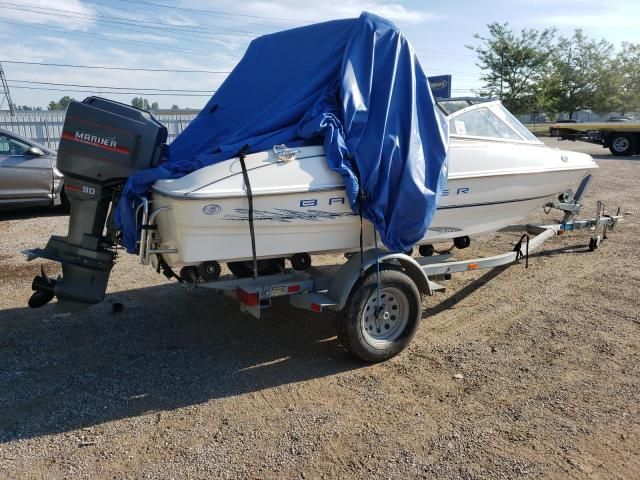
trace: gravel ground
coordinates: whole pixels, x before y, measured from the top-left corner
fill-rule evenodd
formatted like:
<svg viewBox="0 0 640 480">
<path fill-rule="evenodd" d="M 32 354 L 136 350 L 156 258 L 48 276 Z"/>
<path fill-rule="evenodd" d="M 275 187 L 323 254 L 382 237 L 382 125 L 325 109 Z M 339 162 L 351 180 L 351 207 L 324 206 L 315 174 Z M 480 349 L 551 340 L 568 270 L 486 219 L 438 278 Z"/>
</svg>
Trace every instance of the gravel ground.
<svg viewBox="0 0 640 480">
<path fill-rule="evenodd" d="M 562 143 L 565 148 L 579 149 L 597 155 L 599 169 L 589 199 L 622 206 L 627 219 L 595 253 L 587 253 L 588 232 L 554 238 L 530 259 L 530 266 L 461 274 L 446 283 L 447 292 L 425 299 L 425 314 L 415 341 L 402 355 L 373 367 L 356 362 L 341 350 L 326 317 L 293 309 L 284 300 L 259 321 L 242 314 L 231 300 L 200 291 L 188 292 L 127 256 L 121 257 L 112 274 L 107 301 L 66 318 L 54 316 L 50 305 L 36 311 L 25 308 L 38 262 L 26 264 L 19 250 L 44 245 L 50 234 L 65 234 L 67 217 L 57 212 L 35 211 L 0 216 L 0 478 L 541 478 L 640 478 L 640 260 L 639 251 L 640 158 L 615 158 L 595 145 Z M 476 240 L 464 255 L 486 255 L 504 251 L 514 239 L 508 234 L 495 234 Z M 124 313 L 111 314 L 112 302 L 124 303 Z M 322 263 L 338 263 L 338 256 L 319 258 Z M 540 211 L 530 221 L 549 221 Z"/>
</svg>

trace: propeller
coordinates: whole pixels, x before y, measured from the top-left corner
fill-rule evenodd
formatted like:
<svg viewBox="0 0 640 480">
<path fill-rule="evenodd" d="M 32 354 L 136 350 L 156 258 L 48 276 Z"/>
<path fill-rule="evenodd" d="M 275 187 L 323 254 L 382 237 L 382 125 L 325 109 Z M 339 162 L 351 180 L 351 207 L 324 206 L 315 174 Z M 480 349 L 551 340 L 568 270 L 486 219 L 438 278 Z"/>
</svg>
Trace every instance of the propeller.
<svg viewBox="0 0 640 480">
<path fill-rule="evenodd" d="M 32 289 L 34 292 L 28 302 L 29 307 L 34 308 L 39 308 L 51 301 L 55 297 L 54 289 L 56 281 L 49 278 L 46 273 L 42 264 L 40 275 L 35 277 L 32 283 Z"/>
</svg>

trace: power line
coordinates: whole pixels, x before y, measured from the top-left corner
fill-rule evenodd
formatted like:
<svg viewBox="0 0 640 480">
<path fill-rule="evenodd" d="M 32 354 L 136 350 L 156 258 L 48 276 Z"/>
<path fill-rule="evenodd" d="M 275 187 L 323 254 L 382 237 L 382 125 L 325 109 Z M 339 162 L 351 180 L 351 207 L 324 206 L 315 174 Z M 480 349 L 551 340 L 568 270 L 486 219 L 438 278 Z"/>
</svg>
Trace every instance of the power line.
<svg viewBox="0 0 640 480">
<path fill-rule="evenodd" d="M 38 90 L 66 92 L 85 93 L 98 93 L 116 95 L 137 95 L 143 93 L 138 91 L 125 92 L 119 91 L 112 91 L 104 92 L 99 89 L 89 90 L 68 89 L 60 88 L 38 87 L 21 86 L 11 84 L 10 88 L 17 89 Z M 162 96 L 185 97 L 209 97 L 212 95 L 208 94 L 168 93 L 155 93 L 143 92 L 150 96 Z M 211 94 L 216 92 L 212 91 Z"/>
<path fill-rule="evenodd" d="M 136 19 L 137 20 L 127 19 L 128 21 L 153 25 L 167 25 L 176 28 L 185 29 L 189 32 L 191 32 L 195 29 L 209 31 L 209 29 L 214 29 L 227 32 L 250 34 L 256 36 L 264 35 L 266 32 L 258 32 L 218 26 L 206 23 L 198 22 L 198 25 L 180 25 L 168 23 L 156 22 L 152 22 Z M 112 17 L 101 14 L 96 14 L 104 18 L 116 19 L 121 20 L 121 17 Z M 85 2 L 100 7 L 104 7 L 105 5 L 93 2 Z M 140 11 L 134 10 L 128 10 L 124 9 L 123 12 L 136 13 L 140 13 Z"/>
<path fill-rule="evenodd" d="M 163 26 L 162 31 L 176 31 L 176 25 L 159 22 L 149 22 L 141 20 L 122 19 L 100 14 L 91 15 L 80 12 L 49 7 L 43 7 L 33 4 L 20 4 L 0 1 L 0 4 L 11 10 L 26 11 L 43 15 L 49 12 L 59 12 L 82 18 L 83 20 L 76 18 L 67 18 L 67 20 L 84 23 L 85 20 L 94 20 L 98 23 L 104 23 L 108 26 L 115 25 L 111 27 L 143 34 L 149 34 L 148 31 L 135 29 L 138 28 L 158 30 L 158 26 Z M 74 32 L 77 34 L 89 36 L 96 38 L 106 38 L 112 41 L 143 45 L 155 48 L 165 48 L 200 55 L 213 55 L 201 51 L 166 45 L 160 46 L 151 43 L 128 39 L 114 38 L 109 35 L 98 35 L 86 32 Z M 165 35 L 166 38 L 192 40 L 193 35 L 218 35 L 241 36 L 253 38 L 262 33 L 237 30 L 236 31 L 252 35 L 203 31 L 193 31 L 199 28 L 206 30 L 206 27 L 188 27 L 188 32 L 177 31 L 181 33 L 189 33 L 191 37 L 185 37 Z M 444 56 L 448 58 L 452 56 L 465 57 L 474 57 L 474 54 L 437 50 L 423 50 L 424 56 Z M 117 0 L 133 3 L 146 4 L 168 8 L 170 6 L 139 0 Z M 67 34 L 70 32 L 49 27 L 41 27 L 58 32 Z M 5 23 L 13 24 L 11 21 L 1 20 Z M 202 11 L 199 9 L 185 9 L 187 10 Z M 128 26 L 137 28 L 126 28 Z M 21 25 L 26 24 L 21 21 Z M 211 26 L 211 28 L 221 28 Z M 100 20 L 103 18 L 108 20 Z"/>
<path fill-rule="evenodd" d="M 81 32 L 75 31 L 74 35 L 83 35 L 101 39 L 103 38 L 112 41 L 130 43 L 166 49 L 176 50 L 198 55 L 204 55 L 204 52 L 178 47 L 171 46 L 165 43 L 161 46 L 154 43 L 144 42 L 135 39 L 119 38 L 117 32 L 111 33 L 106 32 L 99 35 L 86 32 Z M 95 21 L 105 28 L 110 28 L 134 32 L 141 35 L 155 35 L 147 31 L 141 30 L 134 28 L 130 28 L 123 26 L 102 25 L 102 20 Z M 193 36 L 187 37 L 168 34 L 164 34 L 161 40 L 165 40 L 192 41 L 196 35 L 201 35 L 203 34 L 195 31 Z M 70 22 L 75 22 L 79 24 L 85 24 L 84 20 L 77 19 L 69 16 L 66 20 Z M 204 38 L 196 40 L 205 41 L 212 41 L 213 38 Z M 65 34 L 69 34 L 69 31 L 53 30 Z M 41 12 L 35 12 L 33 13 L 44 14 Z M 49 28 L 40 26 L 40 28 Z M 221 56 L 214 54 L 212 56 Z M 151 28 L 149 27 L 141 27 L 144 28 Z"/>
<path fill-rule="evenodd" d="M 99 35 L 86 32 L 75 31 L 71 32 L 66 30 L 59 29 L 42 25 L 38 25 L 38 29 L 44 29 L 67 35 L 82 35 L 103 40 L 108 40 L 112 42 L 126 43 L 129 44 L 140 45 L 157 49 L 167 50 L 168 49 L 188 54 L 207 57 L 212 56 L 212 57 L 231 58 L 239 58 L 232 56 L 227 56 L 210 53 L 166 45 L 159 45 L 151 43 L 110 37 L 111 36 Z M 23 26 L 32 26 L 32 24 L 16 21 L 0 20 L 0 23 Z"/>
<path fill-rule="evenodd" d="M 219 74 L 229 74 L 231 70 L 181 69 L 153 68 L 145 68 L 121 67 L 97 65 L 64 64 L 58 63 L 42 62 L 20 61 L 14 60 L 0 59 L 0 62 L 11 64 L 60 67 L 69 68 L 96 69 L 112 70 L 133 71 L 158 72 L 179 73 L 196 73 Z M 448 70 L 441 75 L 452 74 L 454 78 L 458 81 L 463 78 L 480 81 L 479 74 L 474 74 L 471 72 L 461 72 Z"/>
<path fill-rule="evenodd" d="M 90 65 L 62 64 L 55 63 L 6 60 L 2 59 L 0 62 L 11 64 L 33 65 L 42 66 L 65 67 L 72 68 L 95 69 L 113 70 L 132 71 L 159 72 L 182 73 L 200 73 L 223 74 L 227 74 L 231 71 L 202 70 L 180 69 L 143 68 L 116 67 L 112 66 Z"/>
<path fill-rule="evenodd" d="M 174 92 L 199 93 L 210 93 L 216 90 L 198 90 L 176 89 L 154 88 L 130 87 L 101 86 L 99 85 L 73 84 L 64 83 L 44 82 L 15 79 L 7 79 L 7 81 L 19 83 L 34 84 L 58 86 L 67 86 L 74 87 L 91 88 L 103 90 L 103 89 L 118 90 L 122 90 L 149 91 Z"/>
<path fill-rule="evenodd" d="M 217 91 L 213 90 L 209 94 L 169 93 L 155 93 L 135 91 L 102 91 L 99 89 L 92 89 L 84 90 L 61 88 L 34 87 L 15 85 L 10 85 L 10 87 L 16 89 L 38 90 L 83 93 L 99 93 L 115 95 L 135 95 L 145 93 L 150 96 L 163 96 L 186 97 L 209 97 Z M 476 89 L 452 89 L 452 92 L 471 92 Z"/>
<path fill-rule="evenodd" d="M 226 12 L 221 10 L 209 10 L 193 8 L 179 7 L 163 4 L 142 0 L 116 0 L 121 2 L 139 4 L 169 9 L 174 10 L 178 10 L 212 16 L 230 16 L 247 18 L 271 20 L 301 23 L 314 23 L 313 21 L 301 19 L 288 18 L 253 15 Z"/>
<path fill-rule="evenodd" d="M 4 1 L 0 3 L 8 6 L 12 6 L 12 9 L 27 8 L 49 11 L 56 11 L 80 16 L 91 19 L 98 17 L 119 22 L 127 22 L 135 24 L 145 24 L 155 28 L 159 25 L 169 27 L 173 29 L 187 29 L 189 33 L 195 30 L 206 30 L 207 34 L 212 29 L 229 32 L 247 34 L 254 36 L 262 35 L 265 33 L 251 31 L 234 29 L 210 24 L 184 25 L 155 21 L 149 21 L 125 17 L 111 16 L 100 13 L 89 14 L 75 10 L 68 10 L 51 7 L 46 7 L 41 5 L 30 3 L 17 3 Z M 133 14 L 140 13 L 139 11 L 124 10 Z M 103 7 L 103 5 L 94 3 L 95 6 Z"/>
<path fill-rule="evenodd" d="M 123 27 L 120 25 L 157 30 L 159 26 L 163 26 L 162 31 L 171 31 L 181 33 L 187 33 L 191 35 L 220 36 L 235 36 L 253 38 L 261 35 L 263 33 L 238 30 L 230 30 L 234 33 L 226 33 L 226 29 L 221 27 L 209 26 L 208 28 L 197 26 L 189 26 L 186 32 L 183 27 L 171 24 L 156 21 L 152 22 L 142 20 L 126 19 L 101 14 L 97 13 L 92 15 L 73 10 L 68 10 L 49 7 L 45 7 L 33 4 L 21 4 L 9 2 L 0 2 L 1 5 L 10 10 L 22 11 L 46 15 L 52 12 L 57 12 L 65 14 L 65 19 L 84 23 L 89 20 L 104 24 L 107 26 L 118 25 L 117 27 L 111 27 L 142 33 L 148 33 L 143 31 Z M 214 31 L 210 31 L 211 28 L 222 30 L 222 32 Z M 181 39 L 190 39 L 185 37 L 174 37 Z M 69 18 L 69 16 L 75 17 L 77 18 Z"/>
</svg>

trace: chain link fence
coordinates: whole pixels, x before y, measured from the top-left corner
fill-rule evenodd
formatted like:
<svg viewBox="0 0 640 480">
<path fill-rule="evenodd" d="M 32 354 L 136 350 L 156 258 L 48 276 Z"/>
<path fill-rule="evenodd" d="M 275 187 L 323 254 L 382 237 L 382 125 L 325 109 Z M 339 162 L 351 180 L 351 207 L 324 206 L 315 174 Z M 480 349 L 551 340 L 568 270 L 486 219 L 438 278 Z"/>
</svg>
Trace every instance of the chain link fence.
<svg viewBox="0 0 640 480">
<path fill-rule="evenodd" d="M 57 150 L 65 116 L 65 111 L 18 111 L 15 116 L 0 111 L 0 128 L 23 136 L 35 141 L 52 150 Z M 167 127 L 169 144 L 196 116 L 198 111 L 178 112 L 160 112 L 154 113 L 154 117 L 160 122 Z"/>
</svg>

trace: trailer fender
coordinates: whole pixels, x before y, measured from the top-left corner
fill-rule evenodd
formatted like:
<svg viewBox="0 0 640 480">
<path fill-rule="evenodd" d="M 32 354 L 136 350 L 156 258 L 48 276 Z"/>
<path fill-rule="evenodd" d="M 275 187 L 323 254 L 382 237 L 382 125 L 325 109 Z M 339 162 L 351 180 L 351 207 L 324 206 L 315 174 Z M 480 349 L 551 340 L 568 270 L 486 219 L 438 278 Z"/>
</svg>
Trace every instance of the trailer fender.
<svg viewBox="0 0 640 480">
<path fill-rule="evenodd" d="M 333 308 L 340 311 L 346 304 L 349 295 L 361 276 L 361 267 L 363 266 L 365 272 L 375 267 L 377 261 L 384 263 L 396 264 L 402 267 L 415 283 L 421 293 L 430 295 L 433 293 L 428 279 L 421 267 L 413 258 L 403 253 L 391 253 L 387 251 L 379 249 L 374 249 L 364 252 L 363 261 L 360 260 L 362 254 L 358 253 L 351 256 L 347 262 L 343 265 L 334 277 L 328 289 L 327 296 L 337 304 Z"/>
</svg>

